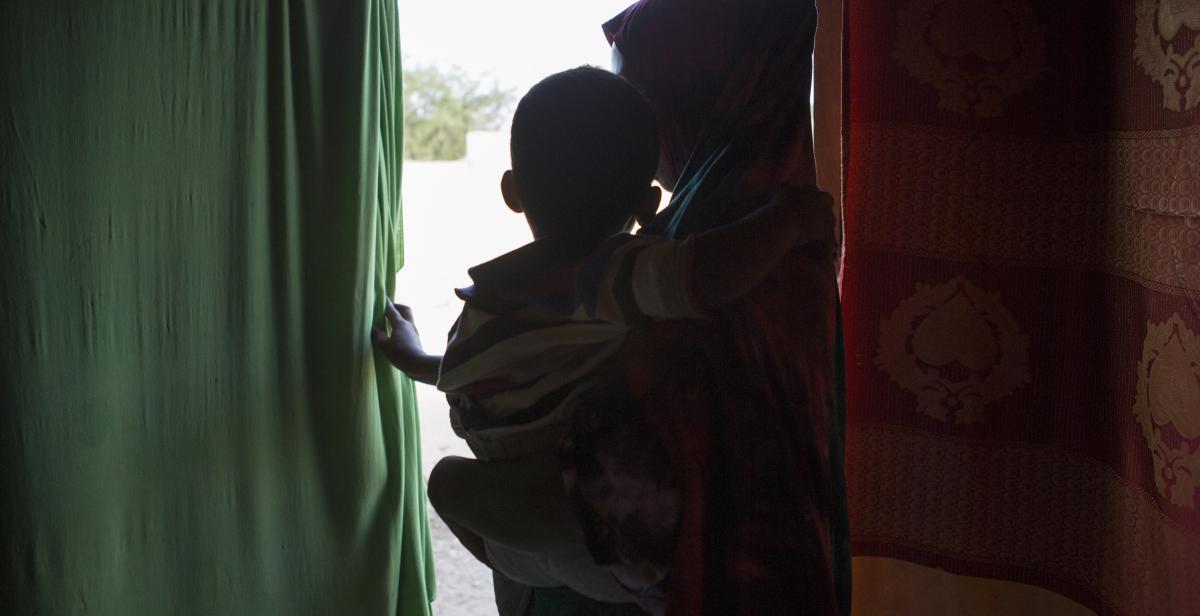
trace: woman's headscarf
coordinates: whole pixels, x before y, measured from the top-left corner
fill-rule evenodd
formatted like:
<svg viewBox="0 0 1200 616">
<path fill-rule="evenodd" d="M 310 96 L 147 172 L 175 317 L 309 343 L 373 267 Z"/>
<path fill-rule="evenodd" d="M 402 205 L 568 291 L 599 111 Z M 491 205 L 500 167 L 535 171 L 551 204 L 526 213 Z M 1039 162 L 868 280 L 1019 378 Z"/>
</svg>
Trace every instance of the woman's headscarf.
<svg viewBox="0 0 1200 616">
<path fill-rule="evenodd" d="M 641 89 L 654 107 L 660 123 L 662 158 L 659 170 L 677 179 L 672 205 L 658 231 L 671 236 L 706 228 L 734 219 L 783 186 L 815 182 L 810 109 L 810 91 L 816 15 L 813 3 L 800 0 L 643 0 L 603 25 L 605 34 L 624 59 L 621 73 Z M 721 199 L 725 206 L 692 205 L 697 196 L 705 201 Z"/>
</svg>

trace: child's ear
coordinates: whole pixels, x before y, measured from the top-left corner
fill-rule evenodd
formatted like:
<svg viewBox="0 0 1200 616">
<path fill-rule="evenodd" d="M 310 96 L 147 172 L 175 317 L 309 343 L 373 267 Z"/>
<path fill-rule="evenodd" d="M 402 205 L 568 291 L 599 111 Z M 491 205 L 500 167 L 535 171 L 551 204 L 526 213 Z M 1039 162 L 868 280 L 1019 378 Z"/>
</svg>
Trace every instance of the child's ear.
<svg viewBox="0 0 1200 616">
<path fill-rule="evenodd" d="M 653 220 L 658 210 L 662 197 L 662 192 L 660 188 L 656 186 L 649 186 L 635 212 L 635 218 L 640 226 L 645 227 L 649 225 Z"/>
<path fill-rule="evenodd" d="M 523 206 L 517 190 L 514 177 L 511 170 L 506 170 L 503 174 L 501 180 L 501 191 L 504 200 L 509 209 L 516 213 L 523 213 Z"/>
</svg>

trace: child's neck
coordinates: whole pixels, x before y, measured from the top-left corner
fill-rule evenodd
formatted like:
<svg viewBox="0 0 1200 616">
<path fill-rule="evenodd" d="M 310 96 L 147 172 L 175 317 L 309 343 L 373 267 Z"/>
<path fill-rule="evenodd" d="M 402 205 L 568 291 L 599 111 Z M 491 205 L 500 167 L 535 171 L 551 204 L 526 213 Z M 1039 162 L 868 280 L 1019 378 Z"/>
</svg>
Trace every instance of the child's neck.
<svg viewBox="0 0 1200 616">
<path fill-rule="evenodd" d="M 621 229 L 586 233 L 548 234 L 535 235 L 534 241 L 540 244 L 555 258 L 565 260 L 576 260 L 585 257 L 614 235 L 625 232 Z"/>
</svg>

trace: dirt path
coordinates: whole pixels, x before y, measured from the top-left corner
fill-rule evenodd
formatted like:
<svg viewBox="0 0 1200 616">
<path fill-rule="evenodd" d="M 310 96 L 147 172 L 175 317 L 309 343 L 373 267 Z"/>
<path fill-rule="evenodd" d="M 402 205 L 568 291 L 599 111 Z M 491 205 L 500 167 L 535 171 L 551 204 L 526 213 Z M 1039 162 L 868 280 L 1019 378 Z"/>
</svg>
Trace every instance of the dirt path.
<svg viewBox="0 0 1200 616">
<path fill-rule="evenodd" d="M 522 218 L 507 210 L 499 196 L 499 181 L 507 161 L 507 141 L 504 134 L 473 135 L 467 160 L 451 162 L 405 162 L 403 187 L 406 266 L 397 278 L 396 300 L 412 306 L 426 352 L 441 353 L 445 347 L 446 334 L 462 307 L 452 289 L 469 284 L 467 269 L 526 243 L 530 234 Z M 465 551 L 430 507 L 429 512 L 437 580 L 437 598 L 432 607 L 436 616 L 484 616 L 496 613 L 490 570 Z M 417 384 L 425 477 L 437 460 L 446 455 L 470 455 L 466 445 L 450 430 L 446 400 L 434 387 Z"/>
<path fill-rule="evenodd" d="M 483 616 L 496 613 L 490 571 L 462 547 L 433 510 L 429 507 L 429 513 L 437 580 L 437 598 L 433 605 L 433 613 L 437 616 Z M 444 455 L 469 455 L 467 448 L 450 429 L 445 419 L 447 409 L 444 397 L 432 387 L 418 384 L 418 402 L 421 413 L 422 429 L 422 450 L 426 479 L 434 463 Z"/>
</svg>

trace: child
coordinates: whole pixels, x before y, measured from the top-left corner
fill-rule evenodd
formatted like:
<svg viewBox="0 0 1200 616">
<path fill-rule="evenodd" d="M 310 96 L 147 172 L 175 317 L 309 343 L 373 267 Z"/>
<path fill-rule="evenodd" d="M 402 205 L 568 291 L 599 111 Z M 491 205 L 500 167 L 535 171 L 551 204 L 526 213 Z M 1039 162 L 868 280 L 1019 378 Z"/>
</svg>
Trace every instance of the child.
<svg viewBox="0 0 1200 616">
<path fill-rule="evenodd" d="M 520 102 L 513 118 L 511 141 L 512 169 L 502 176 L 501 189 L 508 208 L 525 215 L 535 241 L 469 271 L 474 285 L 456 292 L 465 304 L 443 357 L 424 354 L 409 309 L 388 305 L 392 335 L 377 327 L 374 341 L 396 368 L 447 393 L 455 432 L 465 438 L 478 459 L 445 458 L 434 468 L 429 485 L 430 502 L 467 548 L 481 560 L 513 580 L 534 586 L 567 585 L 598 600 L 626 601 L 630 599 L 603 568 L 592 563 L 562 488 L 556 453 L 575 402 L 588 385 L 591 372 L 620 348 L 627 332 L 638 324 L 661 319 L 699 319 L 753 290 L 787 252 L 805 243 L 833 240 L 832 202 L 828 195 L 811 188 L 789 189 L 752 214 L 727 226 L 681 241 L 628 234 L 635 219 L 644 224 L 654 217 L 662 192 L 651 185 L 658 163 L 658 139 L 653 112 L 638 92 L 621 78 L 602 69 L 583 67 L 552 75 L 533 87 Z"/>
</svg>

